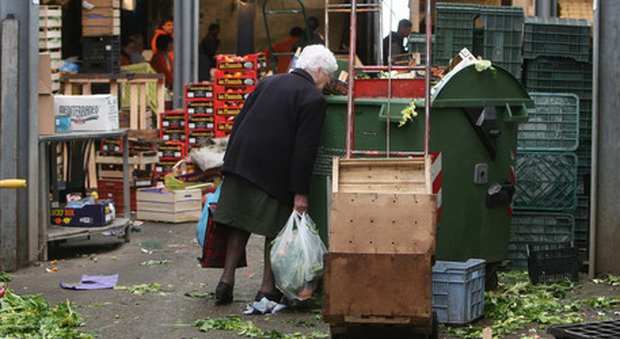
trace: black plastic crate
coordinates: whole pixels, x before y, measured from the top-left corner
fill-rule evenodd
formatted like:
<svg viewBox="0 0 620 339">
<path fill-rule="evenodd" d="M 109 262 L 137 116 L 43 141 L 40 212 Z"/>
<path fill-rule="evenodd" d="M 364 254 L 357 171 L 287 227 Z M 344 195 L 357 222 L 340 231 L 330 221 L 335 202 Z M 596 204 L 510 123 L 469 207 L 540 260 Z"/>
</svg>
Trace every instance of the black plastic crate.
<svg viewBox="0 0 620 339">
<path fill-rule="evenodd" d="M 528 271 L 530 279 L 534 284 L 541 284 L 568 279 L 574 281 L 579 281 L 579 261 L 578 250 L 571 244 L 564 244 L 563 246 L 555 249 L 541 249 L 534 245 L 527 245 L 528 259 Z"/>
<path fill-rule="evenodd" d="M 104 36 L 102 37 L 85 37 L 82 39 L 83 47 L 83 62 L 82 73 L 120 73 L 120 59 L 121 45 L 119 36 Z"/>
<path fill-rule="evenodd" d="M 588 338 L 620 338 L 620 320 L 609 320 L 611 321 L 606 321 L 582 324 L 560 325 L 551 326 L 546 329 L 547 333 L 552 335 L 556 338 L 584 339 Z"/>
</svg>

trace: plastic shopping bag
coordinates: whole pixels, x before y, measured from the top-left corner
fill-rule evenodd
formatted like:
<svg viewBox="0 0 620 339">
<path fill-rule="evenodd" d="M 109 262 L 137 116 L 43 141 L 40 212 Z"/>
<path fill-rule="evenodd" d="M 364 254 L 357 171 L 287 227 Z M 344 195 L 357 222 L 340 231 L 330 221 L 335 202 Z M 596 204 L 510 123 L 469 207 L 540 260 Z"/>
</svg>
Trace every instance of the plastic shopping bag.
<svg viewBox="0 0 620 339">
<path fill-rule="evenodd" d="M 206 202 L 203 208 L 203 210 L 196 226 L 196 236 L 197 240 L 201 246 L 204 246 L 204 241 L 207 230 L 207 226 L 210 215 L 210 205 L 215 204 L 218 202 L 221 189 L 221 183 L 214 193 L 208 193 L 206 197 Z"/>
<path fill-rule="evenodd" d="M 273 243 L 270 253 L 270 258 L 276 286 L 289 300 L 297 300 L 301 301 L 310 298 L 316 286 L 317 281 L 323 274 L 323 258 L 326 248 L 319 235 L 315 224 L 307 213 L 300 214 L 294 210 L 288 221 Z"/>
</svg>

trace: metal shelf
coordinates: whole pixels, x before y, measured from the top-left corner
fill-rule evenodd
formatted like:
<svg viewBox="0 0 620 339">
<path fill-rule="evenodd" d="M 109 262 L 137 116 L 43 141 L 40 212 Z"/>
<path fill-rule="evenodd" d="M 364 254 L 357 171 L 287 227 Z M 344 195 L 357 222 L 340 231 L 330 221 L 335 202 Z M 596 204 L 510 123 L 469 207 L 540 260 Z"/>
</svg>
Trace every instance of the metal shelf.
<svg viewBox="0 0 620 339">
<path fill-rule="evenodd" d="M 94 234 L 100 234 L 108 231 L 119 237 L 123 237 L 127 243 L 129 240 L 129 233 L 130 219 L 126 218 L 116 218 L 110 225 L 98 227 L 73 227 L 50 225 L 47 228 L 47 242 L 70 239 L 79 237 L 90 236 Z"/>
</svg>

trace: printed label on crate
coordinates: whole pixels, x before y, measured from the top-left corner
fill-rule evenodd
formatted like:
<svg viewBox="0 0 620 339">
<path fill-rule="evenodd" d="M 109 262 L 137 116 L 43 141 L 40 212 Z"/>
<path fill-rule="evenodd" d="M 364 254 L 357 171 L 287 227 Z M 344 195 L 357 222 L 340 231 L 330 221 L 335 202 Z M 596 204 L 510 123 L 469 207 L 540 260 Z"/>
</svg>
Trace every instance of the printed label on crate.
<svg viewBox="0 0 620 339">
<path fill-rule="evenodd" d="M 186 121 L 185 123 L 186 117 L 184 113 L 178 113 L 174 112 L 176 113 L 165 113 L 161 114 L 161 127 L 164 128 L 184 128 L 186 123 Z"/>
<path fill-rule="evenodd" d="M 185 89 L 186 91 L 185 96 L 190 99 L 197 98 L 213 98 L 213 84 L 205 82 L 206 83 L 191 83 L 187 85 Z"/>
<path fill-rule="evenodd" d="M 216 114 L 222 116 L 232 116 L 237 115 L 241 112 L 242 108 L 229 108 L 223 107 L 221 108 L 216 108 Z"/>
<path fill-rule="evenodd" d="M 223 116 L 231 116 L 238 115 L 241 111 L 244 106 L 244 102 L 230 101 L 220 101 L 216 102 L 216 115 Z"/>
<path fill-rule="evenodd" d="M 122 151 L 122 139 L 104 139 L 102 140 L 101 141 L 100 150 L 104 153 L 121 153 Z"/>
<path fill-rule="evenodd" d="M 188 128 L 191 129 L 213 129 L 214 125 L 215 119 L 213 115 L 193 115 L 189 117 L 188 118 Z"/>
<path fill-rule="evenodd" d="M 186 154 L 185 144 L 183 143 L 170 142 L 159 146 L 158 153 L 158 157 L 163 158 L 183 158 Z"/>
<path fill-rule="evenodd" d="M 233 123 L 231 122 L 227 122 L 225 123 L 218 123 L 217 126 L 217 130 L 220 131 L 232 131 L 233 125 Z"/>
<path fill-rule="evenodd" d="M 200 144 L 208 141 L 208 139 L 215 137 L 215 131 L 213 130 L 192 130 L 188 131 L 188 141 L 189 143 L 194 145 L 196 144 Z"/>
<path fill-rule="evenodd" d="M 160 135 L 162 140 L 167 141 L 185 141 L 186 139 L 186 133 L 185 129 L 162 129 Z"/>
<path fill-rule="evenodd" d="M 190 101 L 186 101 L 186 105 L 187 113 L 190 114 L 212 114 L 214 111 L 214 107 L 215 105 L 213 100 L 205 100 L 203 101 L 194 100 Z"/>
<path fill-rule="evenodd" d="M 233 91 L 228 91 L 226 92 L 217 94 L 217 99 L 220 100 L 228 100 L 245 101 L 249 97 L 250 93 L 237 92 Z"/>
</svg>

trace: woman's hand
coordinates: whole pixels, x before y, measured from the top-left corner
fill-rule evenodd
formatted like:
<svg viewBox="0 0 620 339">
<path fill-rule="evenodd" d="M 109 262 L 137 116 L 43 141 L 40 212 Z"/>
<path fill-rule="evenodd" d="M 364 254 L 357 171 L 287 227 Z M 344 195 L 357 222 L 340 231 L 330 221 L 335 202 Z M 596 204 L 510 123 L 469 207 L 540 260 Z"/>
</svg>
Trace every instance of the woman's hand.
<svg viewBox="0 0 620 339">
<path fill-rule="evenodd" d="M 295 194 L 294 199 L 294 209 L 301 214 L 302 214 L 307 211 L 308 207 L 308 204 L 307 195 Z"/>
</svg>

